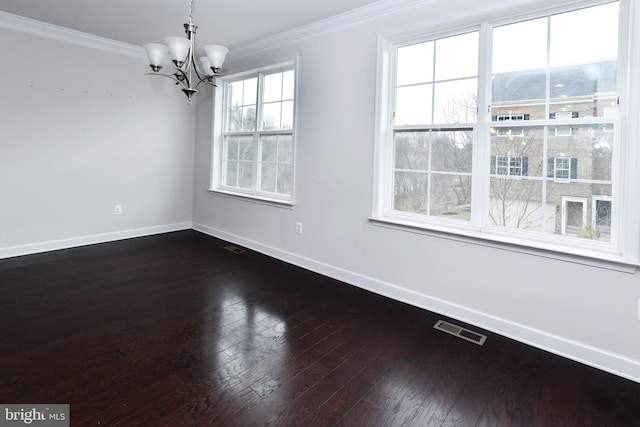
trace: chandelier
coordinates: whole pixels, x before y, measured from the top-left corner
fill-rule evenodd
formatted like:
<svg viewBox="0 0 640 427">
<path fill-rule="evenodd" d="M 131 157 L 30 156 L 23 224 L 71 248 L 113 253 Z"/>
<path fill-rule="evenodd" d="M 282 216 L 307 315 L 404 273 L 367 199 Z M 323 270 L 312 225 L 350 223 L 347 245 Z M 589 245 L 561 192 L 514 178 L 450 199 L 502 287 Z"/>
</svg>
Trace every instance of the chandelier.
<svg viewBox="0 0 640 427">
<path fill-rule="evenodd" d="M 193 96 L 197 93 L 198 86 L 203 83 L 215 86 L 215 77 L 218 76 L 229 48 L 218 45 L 207 45 L 202 47 L 207 55 L 199 58 L 200 66 L 195 59 L 195 35 L 197 27 L 193 22 L 193 16 L 194 0 L 190 0 L 188 22 L 184 24 L 186 37 L 168 37 L 164 39 L 166 44 L 152 43 L 147 43 L 143 45 L 149 60 L 153 73 L 146 74 L 167 77 L 173 79 L 187 97 L 187 103 L 191 105 Z M 164 73 L 160 72 L 170 55 L 173 65 L 171 73 Z"/>
</svg>

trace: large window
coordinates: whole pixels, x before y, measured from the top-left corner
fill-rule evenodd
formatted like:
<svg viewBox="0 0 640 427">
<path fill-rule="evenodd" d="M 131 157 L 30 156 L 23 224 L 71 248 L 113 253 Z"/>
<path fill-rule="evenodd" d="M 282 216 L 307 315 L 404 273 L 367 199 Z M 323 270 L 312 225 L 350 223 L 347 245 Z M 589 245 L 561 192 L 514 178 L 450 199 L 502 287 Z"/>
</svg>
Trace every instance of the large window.
<svg viewBox="0 0 640 427">
<path fill-rule="evenodd" d="M 295 92 L 295 72 L 293 64 L 252 73 L 229 77 L 220 82 L 222 99 L 217 103 L 214 132 L 214 156 L 213 189 L 250 197 L 288 203 L 292 202 L 294 171 L 294 114 Z"/>
<path fill-rule="evenodd" d="M 381 101 L 378 149 L 379 166 L 373 219 L 392 223 L 497 240 L 614 260 L 637 260 L 637 236 L 632 239 L 636 244 L 623 247 L 622 232 L 638 232 L 637 226 L 622 209 L 631 193 L 623 183 L 624 169 L 637 166 L 625 163 L 624 109 L 620 99 L 626 85 L 625 45 L 622 8 L 629 7 L 625 2 L 589 3 L 586 7 L 545 11 L 525 19 L 478 23 L 477 27 L 419 39 L 388 41 L 381 56 L 385 73 L 379 88 Z"/>
</svg>

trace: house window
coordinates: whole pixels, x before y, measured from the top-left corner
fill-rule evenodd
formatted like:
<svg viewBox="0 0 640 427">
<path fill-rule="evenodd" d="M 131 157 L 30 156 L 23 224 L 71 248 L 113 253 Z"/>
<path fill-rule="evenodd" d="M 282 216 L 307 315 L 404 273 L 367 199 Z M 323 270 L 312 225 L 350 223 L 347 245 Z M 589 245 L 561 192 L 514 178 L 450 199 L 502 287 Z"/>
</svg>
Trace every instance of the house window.
<svg viewBox="0 0 640 427">
<path fill-rule="evenodd" d="M 549 114 L 549 119 L 564 120 L 578 118 L 579 116 L 579 112 L 577 111 L 559 111 L 557 112 L 553 112 Z"/>
<path fill-rule="evenodd" d="M 549 158 L 549 170 L 548 177 L 556 179 L 561 180 L 577 179 L 577 168 L 578 160 L 577 158 L 559 157 Z"/>
<path fill-rule="evenodd" d="M 288 65 L 259 71 L 253 73 L 227 77 L 222 82 L 222 99 L 219 104 L 221 112 L 215 116 L 223 122 L 223 126 L 215 128 L 214 132 L 218 138 L 217 151 L 220 157 L 214 160 L 213 189 L 250 197 L 272 200 L 278 202 L 291 202 L 293 194 L 295 74 L 293 63 Z"/>
<path fill-rule="evenodd" d="M 633 202 L 631 186 L 622 186 L 622 177 L 638 176 L 631 159 L 620 155 L 627 143 L 623 108 L 618 109 L 618 88 L 627 86 L 625 54 L 618 59 L 618 51 L 625 51 L 629 33 L 620 23 L 627 24 L 628 1 L 577 6 L 573 3 L 536 16 L 531 10 L 526 20 L 501 16 L 494 22 L 478 22 L 476 27 L 418 38 L 403 39 L 399 35 L 381 43 L 382 76 L 378 89 L 380 102 L 373 220 L 443 232 L 591 256 L 595 258 L 638 259 L 640 231 L 630 212 L 620 210 L 627 205 L 640 215 L 640 209 Z M 608 229 L 593 239 L 583 239 L 589 229 L 599 225 Z M 620 173 L 630 168 L 631 174 Z"/>
<path fill-rule="evenodd" d="M 511 176 L 526 176 L 528 173 L 528 157 L 516 156 L 492 156 L 491 163 L 491 174 Z"/>
<path fill-rule="evenodd" d="M 527 135 L 528 135 L 528 129 L 520 128 L 508 128 L 498 127 L 500 128 L 496 128 L 496 136 L 508 138 L 509 137 L 523 137 Z"/>
<path fill-rule="evenodd" d="M 497 115 L 494 115 L 492 119 L 494 121 L 518 120 L 529 120 L 530 115 L 528 114 L 501 114 Z"/>
</svg>

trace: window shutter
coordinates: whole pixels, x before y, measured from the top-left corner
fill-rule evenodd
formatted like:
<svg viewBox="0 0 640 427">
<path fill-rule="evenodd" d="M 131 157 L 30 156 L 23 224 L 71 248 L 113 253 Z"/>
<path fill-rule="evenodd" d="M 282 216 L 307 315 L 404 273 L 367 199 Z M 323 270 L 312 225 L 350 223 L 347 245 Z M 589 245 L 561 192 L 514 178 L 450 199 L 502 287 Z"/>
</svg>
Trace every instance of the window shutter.
<svg viewBox="0 0 640 427">
<path fill-rule="evenodd" d="M 528 176 L 528 157 L 522 157 L 522 171 L 521 175 L 524 176 Z"/>
<path fill-rule="evenodd" d="M 570 178 L 573 179 L 577 179 L 577 169 L 578 159 L 576 158 L 571 158 L 571 163 Z"/>
<path fill-rule="evenodd" d="M 555 162 L 555 158 L 553 157 L 548 159 L 548 175 L 546 175 L 550 178 L 554 178 Z"/>
</svg>

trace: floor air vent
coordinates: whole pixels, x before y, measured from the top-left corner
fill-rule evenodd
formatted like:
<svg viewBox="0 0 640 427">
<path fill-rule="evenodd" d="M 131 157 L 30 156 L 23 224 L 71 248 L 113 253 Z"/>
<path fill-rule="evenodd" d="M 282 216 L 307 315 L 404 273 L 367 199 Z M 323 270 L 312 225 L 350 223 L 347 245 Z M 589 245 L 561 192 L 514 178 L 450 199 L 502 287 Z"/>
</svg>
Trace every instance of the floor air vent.
<svg viewBox="0 0 640 427">
<path fill-rule="evenodd" d="M 439 320 L 434 326 L 434 328 L 447 333 L 458 337 L 477 344 L 479 345 L 483 345 L 487 337 L 472 331 L 455 325 L 441 320 Z"/>
<path fill-rule="evenodd" d="M 231 252 L 236 254 L 240 254 L 246 252 L 246 250 L 242 248 L 232 245 L 228 245 L 223 248 L 224 249 Z"/>
</svg>

